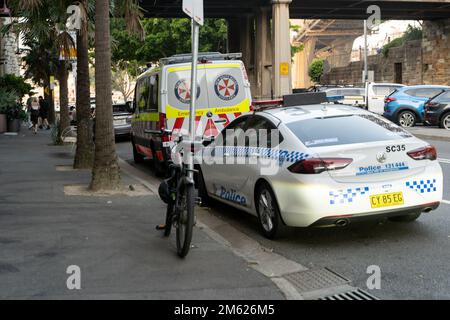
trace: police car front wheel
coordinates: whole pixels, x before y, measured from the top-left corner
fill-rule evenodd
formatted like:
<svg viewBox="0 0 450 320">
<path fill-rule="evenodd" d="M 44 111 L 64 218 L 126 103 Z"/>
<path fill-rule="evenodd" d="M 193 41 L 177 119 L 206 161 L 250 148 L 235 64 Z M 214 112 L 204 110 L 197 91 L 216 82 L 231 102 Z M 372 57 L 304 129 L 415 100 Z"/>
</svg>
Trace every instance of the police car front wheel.
<svg viewBox="0 0 450 320">
<path fill-rule="evenodd" d="M 274 239 L 282 235 L 283 231 L 285 230 L 285 226 L 282 222 L 278 205 L 275 197 L 273 192 L 270 187 L 267 183 L 262 183 L 257 187 L 255 201 L 256 199 L 256 206 L 261 229 L 264 236 L 270 239 Z"/>
</svg>

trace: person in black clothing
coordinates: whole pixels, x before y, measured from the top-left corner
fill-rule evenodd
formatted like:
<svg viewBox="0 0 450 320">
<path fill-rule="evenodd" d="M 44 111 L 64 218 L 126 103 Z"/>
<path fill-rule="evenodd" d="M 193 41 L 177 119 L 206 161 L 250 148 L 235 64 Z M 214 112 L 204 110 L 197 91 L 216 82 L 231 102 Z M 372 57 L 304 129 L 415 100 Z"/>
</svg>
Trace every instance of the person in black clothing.
<svg viewBox="0 0 450 320">
<path fill-rule="evenodd" d="M 51 129 L 50 128 L 50 126 L 47 119 L 48 119 L 48 116 L 49 106 L 46 100 L 44 100 L 42 96 L 39 96 L 39 105 L 40 103 L 39 115 L 40 119 L 41 119 L 39 127 L 41 129 L 43 129 L 43 125 L 45 125 L 47 130 Z"/>
</svg>

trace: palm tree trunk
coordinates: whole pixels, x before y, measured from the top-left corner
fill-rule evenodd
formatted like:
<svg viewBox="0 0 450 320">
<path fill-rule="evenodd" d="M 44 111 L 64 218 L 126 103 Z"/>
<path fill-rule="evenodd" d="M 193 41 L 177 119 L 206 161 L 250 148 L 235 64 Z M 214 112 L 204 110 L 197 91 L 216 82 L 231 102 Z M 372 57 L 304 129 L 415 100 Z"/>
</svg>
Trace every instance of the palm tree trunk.
<svg viewBox="0 0 450 320">
<path fill-rule="evenodd" d="M 118 164 L 115 145 L 112 109 L 112 101 L 111 60 L 109 2 L 108 0 L 96 0 L 95 5 L 95 59 L 96 63 L 95 70 L 96 93 L 95 156 L 90 188 L 94 191 L 103 190 L 114 190 L 119 188 L 120 184 L 120 169 Z"/>
<path fill-rule="evenodd" d="M 81 29 L 77 34 L 77 74 L 76 97 L 76 109 L 77 131 L 77 145 L 74 163 L 74 168 L 79 169 L 88 169 L 92 168 L 94 153 L 94 148 L 92 127 L 92 123 L 90 113 L 90 90 L 89 71 L 88 48 L 88 39 L 87 26 L 85 24 Z M 79 4 L 86 6 L 86 0 L 81 0 Z M 87 21 L 83 21 L 84 25 Z"/>
<path fill-rule="evenodd" d="M 69 112 L 68 107 L 68 71 L 66 62 L 62 61 L 59 68 L 59 73 L 60 105 L 60 115 L 59 130 L 58 128 L 59 136 L 63 130 L 70 126 Z"/>
</svg>

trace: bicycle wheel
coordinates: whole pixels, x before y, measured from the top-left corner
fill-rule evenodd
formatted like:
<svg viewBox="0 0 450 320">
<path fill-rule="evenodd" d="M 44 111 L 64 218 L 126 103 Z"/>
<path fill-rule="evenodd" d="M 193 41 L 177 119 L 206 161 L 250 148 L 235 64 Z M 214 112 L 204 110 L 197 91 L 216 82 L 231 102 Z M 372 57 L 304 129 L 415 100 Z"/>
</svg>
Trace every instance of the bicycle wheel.
<svg viewBox="0 0 450 320">
<path fill-rule="evenodd" d="M 190 247 L 192 236 L 194 220 L 194 186 L 190 184 L 183 184 L 179 191 L 177 204 L 177 208 L 178 212 L 177 215 L 176 234 L 177 252 L 180 257 L 183 258 L 188 254 Z"/>
</svg>

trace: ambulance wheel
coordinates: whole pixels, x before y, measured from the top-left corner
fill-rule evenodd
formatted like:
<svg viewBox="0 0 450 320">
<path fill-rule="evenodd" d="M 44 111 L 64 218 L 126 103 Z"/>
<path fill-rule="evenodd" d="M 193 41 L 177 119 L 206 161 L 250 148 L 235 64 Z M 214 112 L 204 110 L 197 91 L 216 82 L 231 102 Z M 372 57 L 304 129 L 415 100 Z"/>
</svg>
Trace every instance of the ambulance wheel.
<svg viewBox="0 0 450 320">
<path fill-rule="evenodd" d="M 266 182 L 262 182 L 256 186 L 255 201 L 259 221 L 262 234 L 269 239 L 275 239 L 283 235 L 286 229 L 286 227 L 282 221 L 278 205 L 274 194 L 270 186 Z"/>
<path fill-rule="evenodd" d="M 416 220 L 421 216 L 421 212 L 417 212 L 415 213 L 411 213 L 411 214 L 396 216 L 387 218 L 391 221 L 396 222 L 412 222 Z"/>
<path fill-rule="evenodd" d="M 141 163 L 144 161 L 144 156 L 139 153 L 136 148 L 134 141 L 132 139 L 133 156 L 134 161 L 136 164 Z"/>
<path fill-rule="evenodd" d="M 210 203 L 211 198 L 208 195 L 205 183 L 202 171 L 199 168 L 198 173 L 198 195 L 201 200 L 201 206 L 204 207 L 208 206 Z"/>
</svg>

